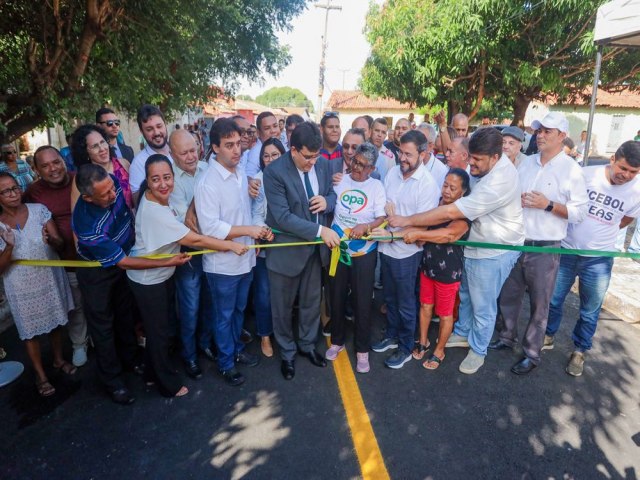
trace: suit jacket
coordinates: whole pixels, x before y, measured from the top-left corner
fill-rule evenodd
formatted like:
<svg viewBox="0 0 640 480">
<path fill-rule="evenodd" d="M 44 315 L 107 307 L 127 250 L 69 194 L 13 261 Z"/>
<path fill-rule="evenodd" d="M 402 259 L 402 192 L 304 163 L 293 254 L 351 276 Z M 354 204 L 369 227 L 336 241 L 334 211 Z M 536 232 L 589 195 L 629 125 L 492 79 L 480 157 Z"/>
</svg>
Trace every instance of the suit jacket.
<svg viewBox="0 0 640 480">
<path fill-rule="evenodd" d="M 320 156 L 317 160 L 315 169 L 318 180 L 318 194 L 326 198 L 327 209 L 318 215 L 318 223 L 312 222 L 308 199 L 302 180 L 289 151 L 268 166 L 264 171 L 263 181 L 267 202 L 266 224 L 272 228 L 285 233 L 275 235 L 275 243 L 310 241 L 315 240 L 318 230 L 318 225 L 328 226 L 329 218 L 335 207 L 336 195 L 332 185 L 332 172 L 328 161 Z M 293 277 L 301 273 L 309 257 L 314 253 L 316 245 L 266 249 L 267 256 L 266 260 L 267 268 L 285 276 Z M 320 252 L 323 265 L 327 265 L 329 260 L 329 251 L 326 246 L 320 244 Z"/>
<path fill-rule="evenodd" d="M 130 162 L 131 163 L 132 162 L 134 157 L 134 153 L 133 149 L 129 146 L 125 144 L 118 142 L 118 146 L 124 158 Z"/>
</svg>

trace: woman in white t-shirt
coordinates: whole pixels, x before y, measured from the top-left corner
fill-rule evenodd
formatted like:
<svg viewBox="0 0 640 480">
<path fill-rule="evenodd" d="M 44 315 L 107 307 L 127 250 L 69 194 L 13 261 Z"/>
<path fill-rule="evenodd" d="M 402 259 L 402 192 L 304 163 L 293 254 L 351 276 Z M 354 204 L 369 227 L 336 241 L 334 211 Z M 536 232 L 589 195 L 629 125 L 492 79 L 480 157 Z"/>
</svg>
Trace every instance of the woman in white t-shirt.
<svg viewBox="0 0 640 480">
<path fill-rule="evenodd" d="M 236 242 L 221 240 L 195 233 L 183 224 L 178 221 L 169 201 L 174 185 L 174 173 L 170 162 L 166 156 L 159 154 L 153 154 L 147 160 L 145 166 L 146 179 L 142 183 L 139 193 L 139 203 L 135 222 L 136 240 L 131 255 L 136 256 L 159 254 L 176 254 L 184 246 L 234 252 L 239 255 L 247 253 L 247 247 Z M 176 267 L 164 267 L 144 270 L 127 270 L 129 281 L 141 314 L 147 338 L 145 352 L 146 361 L 145 380 L 148 384 L 157 383 L 161 394 L 168 396 L 182 396 L 188 393 L 188 389 L 183 385 L 181 378 L 173 367 L 169 355 L 169 317 L 174 308 L 174 288 L 173 275 Z"/>
<path fill-rule="evenodd" d="M 364 240 L 371 230 L 384 222 L 386 198 L 384 186 L 379 180 L 369 177 L 375 168 L 378 152 L 375 146 L 370 143 L 359 144 L 351 164 L 351 174 L 343 176 L 342 180 L 334 188 L 337 198 L 332 227 L 342 238 L 346 238 L 346 252 L 351 258 L 351 266 L 339 261 L 335 277 L 330 278 L 331 316 L 331 345 L 326 354 L 327 360 L 335 360 L 344 347 L 345 335 L 345 308 L 350 286 L 355 320 L 355 342 L 357 357 L 356 372 L 367 373 L 369 369 L 368 352 L 370 348 L 371 302 L 375 274 L 377 242 Z"/>
</svg>

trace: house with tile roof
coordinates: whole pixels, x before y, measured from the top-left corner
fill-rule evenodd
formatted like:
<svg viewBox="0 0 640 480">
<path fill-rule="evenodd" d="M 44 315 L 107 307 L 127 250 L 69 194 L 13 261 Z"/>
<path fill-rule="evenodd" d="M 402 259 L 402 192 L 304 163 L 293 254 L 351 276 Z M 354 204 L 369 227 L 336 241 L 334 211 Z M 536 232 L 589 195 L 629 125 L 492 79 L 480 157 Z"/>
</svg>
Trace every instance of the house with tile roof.
<svg viewBox="0 0 640 480">
<path fill-rule="evenodd" d="M 363 92 L 356 90 L 334 90 L 325 106 L 325 111 L 337 112 L 339 115 L 343 132 L 350 127 L 353 120 L 357 117 L 363 115 L 371 115 L 373 118 L 382 117 L 386 118 L 391 128 L 399 118 L 407 118 L 410 113 L 414 112 L 418 123 L 420 117 L 414 105 L 387 98 L 372 98 L 365 96 Z"/>
</svg>

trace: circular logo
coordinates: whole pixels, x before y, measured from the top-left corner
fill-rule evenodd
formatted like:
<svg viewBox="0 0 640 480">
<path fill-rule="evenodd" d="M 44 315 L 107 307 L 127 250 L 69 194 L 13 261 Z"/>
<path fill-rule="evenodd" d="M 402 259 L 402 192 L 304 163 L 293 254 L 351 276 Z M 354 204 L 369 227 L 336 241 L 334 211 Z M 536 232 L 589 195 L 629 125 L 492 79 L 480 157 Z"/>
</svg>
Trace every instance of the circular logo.
<svg viewBox="0 0 640 480">
<path fill-rule="evenodd" d="M 366 195 L 362 190 L 350 190 L 344 191 L 340 197 L 341 204 L 352 214 L 355 214 L 361 211 L 366 207 L 368 200 Z"/>
</svg>

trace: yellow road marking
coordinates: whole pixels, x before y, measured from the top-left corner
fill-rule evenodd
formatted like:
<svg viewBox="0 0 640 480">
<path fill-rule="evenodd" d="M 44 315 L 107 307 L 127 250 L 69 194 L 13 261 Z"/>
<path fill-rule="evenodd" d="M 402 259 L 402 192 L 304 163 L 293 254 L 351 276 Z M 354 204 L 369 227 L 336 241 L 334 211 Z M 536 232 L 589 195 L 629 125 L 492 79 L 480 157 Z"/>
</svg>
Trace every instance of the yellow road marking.
<svg viewBox="0 0 640 480">
<path fill-rule="evenodd" d="M 346 350 L 343 350 L 333 362 L 334 369 L 347 418 L 361 471 L 364 480 L 384 480 L 390 478 L 375 435 Z"/>
</svg>

